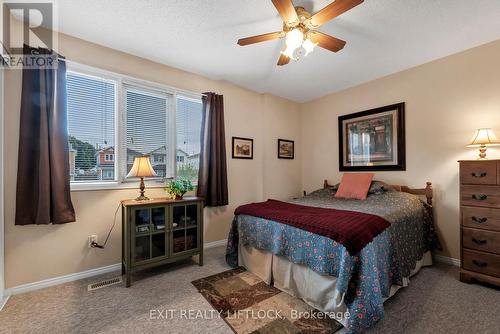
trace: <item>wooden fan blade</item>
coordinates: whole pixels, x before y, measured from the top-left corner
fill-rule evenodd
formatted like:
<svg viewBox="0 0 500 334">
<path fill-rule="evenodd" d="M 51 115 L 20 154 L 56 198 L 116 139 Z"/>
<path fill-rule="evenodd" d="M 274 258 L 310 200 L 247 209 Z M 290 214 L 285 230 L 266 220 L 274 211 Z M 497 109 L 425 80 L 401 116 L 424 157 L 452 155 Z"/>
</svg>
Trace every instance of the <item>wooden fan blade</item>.
<svg viewBox="0 0 500 334">
<path fill-rule="evenodd" d="M 341 40 L 326 34 L 316 31 L 312 31 L 310 34 L 310 38 L 314 43 L 318 43 L 319 46 L 333 52 L 337 52 L 344 48 L 346 41 Z"/>
<path fill-rule="evenodd" d="M 278 66 L 282 66 L 288 64 L 290 62 L 290 58 L 289 57 L 282 54 L 281 54 L 277 64 Z"/>
<path fill-rule="evenodd" d="M 365 0 L 336 0 L 329 5 L 328 5 L 318 12 L 311 17 L 309 21 L 312 28 L 316 28 L 322 25 L 332 19 L 351 9 L 360 4 Z"/>
<path fill-rule="evenodd" d="M 241 46 L 250 45 L 248 44 L 253 44 L 270 40 L 278 39 L 282 36 L 282 32 L 271 32 L 273 33 L 268 33 L 245 38 L 239 39 L 237 43 Z"/>
<path fill-rule="evenodd" d="M 291 0 L 272 0 L 272 2 L 276 8 L 284 23 L 289 26 L 294 26 L 299 23 L 299 20 L 295 9 L 293 4 Z"/>
</svg>

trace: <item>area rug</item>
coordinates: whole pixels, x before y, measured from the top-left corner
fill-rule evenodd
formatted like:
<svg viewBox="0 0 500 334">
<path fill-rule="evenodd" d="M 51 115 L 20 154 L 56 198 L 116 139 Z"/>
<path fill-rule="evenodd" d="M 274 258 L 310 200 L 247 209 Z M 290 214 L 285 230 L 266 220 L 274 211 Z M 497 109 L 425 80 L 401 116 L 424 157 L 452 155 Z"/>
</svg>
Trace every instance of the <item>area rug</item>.
<svg viewBox="0 0 500 334">
<path fill-rule="evenodd" d="M 302 301 L 272 286 L 268 285 L 255 275 L 240 267 L 191 282 L 235 332 L 239 334 L 245 334 L 249 333 L 260 334 L 288 333 L 292 334 L 306 333 L 311 334 L 320 333 L 325 334 L 334 333 L 343 327 L 340 323 L 308 305 Z"/>
</svg>

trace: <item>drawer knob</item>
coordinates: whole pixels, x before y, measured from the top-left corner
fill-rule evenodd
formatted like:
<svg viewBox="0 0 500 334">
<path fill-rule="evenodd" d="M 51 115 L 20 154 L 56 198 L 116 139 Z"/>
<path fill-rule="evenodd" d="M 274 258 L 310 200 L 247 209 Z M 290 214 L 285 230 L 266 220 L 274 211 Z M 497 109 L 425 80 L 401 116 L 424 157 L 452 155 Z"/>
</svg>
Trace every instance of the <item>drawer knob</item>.
<svg viewBox="0 0 500 334">
<path fill-rule="evenodd" d="M 473 264 L 479 267 L 485 267 L 489 264 L 486 262 L 476 260 L 472 260 Z"/>
<path fill-rule="evenodd" d="M 483 245 L 487 243 L 487 240 L 481 239 L 472 238 L 472 241 L 478 245 Z"/>
<path fill-rule="evenodd" d="M 483 201 L 487 199 L 488 197 L 487 195 L 481 194 L 479 195 L 473 194 L 472 197 L 474 200 Z"/>
<path fill-rule="evenodd" d="M 480 224 L 486 223 L 488 219 L 489 218 L 484 217 L 480 218 L 473 216 L 471 217 L 473 222 Z"/>
<path fill-rule="evenodd" d="M 474 172 L 470 174 L 472 175 L 470 176 L 477 178 L 482 178 L 487 176 L 487 172 Z"/>
</svg>

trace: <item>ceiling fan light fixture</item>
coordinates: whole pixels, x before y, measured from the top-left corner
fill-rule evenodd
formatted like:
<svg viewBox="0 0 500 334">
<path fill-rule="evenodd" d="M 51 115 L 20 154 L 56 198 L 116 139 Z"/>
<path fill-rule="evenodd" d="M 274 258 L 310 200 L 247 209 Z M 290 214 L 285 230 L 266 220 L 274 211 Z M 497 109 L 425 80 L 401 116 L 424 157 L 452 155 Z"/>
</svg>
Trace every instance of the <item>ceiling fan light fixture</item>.
<svg viewBox="0 0 500 334">
<path fill-rule="evenodd" d="M 285 38 L 285 48 L 281 53 L 291 59 L 295 60 L 299 59 L 298 58 L 296 54 L 296 50 L 302 46 L 304 39 L 304 34 L 300 29 L 296 28 L 287 32 Z"/>
<path fill-rule="evenodd" d="M 305 39 L 302 45 L 305 51 L 305 56 L 306 56 L 314 50 L 314 48 L 319 44 L 313 42 L 308 38 L 306 39 Z"/>
<path fill-rule="evenodd" d="M 302 45 L 304 38 L 304 34 L 300 29 L 296 28 L 288 32 L 287 31 L 285 42 L 287 50 L 289 48 L 291 48 L 296 49 Z"/>
<path fill-rule="evenodd" d="M 315 43 L 310 40 L 310 38 L 306 38 L 297 48 L 295 43 L 286 43 L 286 47 L 285 48 L 281 53 L 289 58 L 293 60 L 298 60 L 304 56 L 305 57 L 306 56 L 313 51 L 315 47 L 319 43 Z"/>
<path fill-rule="evenodd" d="M 288 65 L 291 59 L 298 60 L 312 52 L 317 45 L 322 48 L 332 52 L 338 52 L 342 50 L 347 42 L 315 30 L 320 26 L 357 6 L 364 2 L 364 0 L 331 0 L 329 4 L 313 15 L 300 6 L 294 6 L 293 0 L 271 0 L 281 18 L 283 23 L 283 27 L 281 31 L 272 32 L 239 39 L 237 44 L 243 46 L 272 40 L 285 39 L 285 46 L 282 51 L 277 63 L 278 66 Z"/>
<path fill-rule="evenodd" d="M 294 58 L 294 53 L 296 48 L 291 47 L 287 47 L 280 53 L 282 54 L 289 58 L 293 60 L 296 60 L 295 56 Z"/>
</svg>

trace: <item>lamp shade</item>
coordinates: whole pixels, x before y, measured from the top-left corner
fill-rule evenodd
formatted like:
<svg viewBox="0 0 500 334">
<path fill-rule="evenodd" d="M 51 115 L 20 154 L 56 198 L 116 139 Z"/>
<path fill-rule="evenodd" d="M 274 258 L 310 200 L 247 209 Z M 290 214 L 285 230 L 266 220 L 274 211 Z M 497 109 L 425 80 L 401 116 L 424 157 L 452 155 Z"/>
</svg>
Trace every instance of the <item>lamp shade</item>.
<svg viewBox="0 0 500 334">
<path fill-rule="evenodd" d="M 500 145 L 500 140 L 497 138 L 492 130 L 488 128 L 477 129 L 476 131 L 471 139 L 470 143 L 466 146 L 471 147 L 477 147 L 483 145 L 487 146 L 490 145 Z"/>
<path fill-rule="evenodd" d="M 151 165 L 149 158 L 149 156 L 136 156 L 133 165 L 130 171 L 127 175 L 126 178 L 133 177 L 152 177 L 157 176 L 156 172 L 154 170 Z"/>
</svg>

